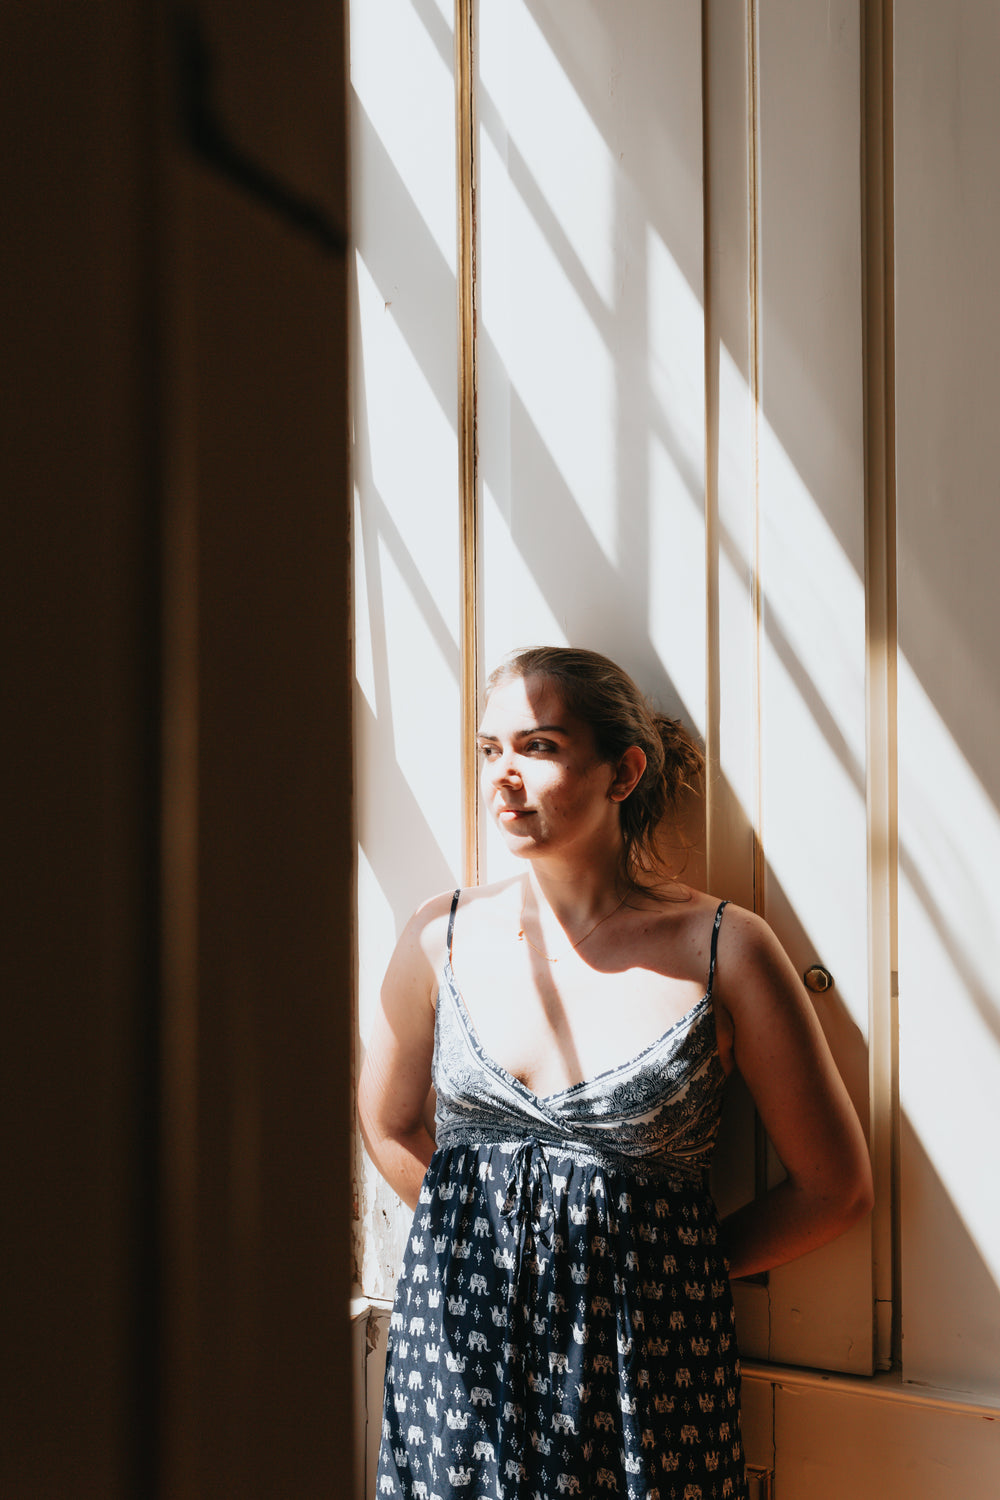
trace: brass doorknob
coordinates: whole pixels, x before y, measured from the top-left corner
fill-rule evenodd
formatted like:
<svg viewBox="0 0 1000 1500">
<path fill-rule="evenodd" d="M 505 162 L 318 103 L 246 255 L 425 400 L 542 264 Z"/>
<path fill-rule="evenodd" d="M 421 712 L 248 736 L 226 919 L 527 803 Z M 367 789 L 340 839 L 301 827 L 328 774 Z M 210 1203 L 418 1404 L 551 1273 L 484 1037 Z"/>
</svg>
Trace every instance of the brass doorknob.
<svg viewBox="0 0 1000 1500">
<path fill-rule="evenodd" d="M 828 970 L 819 964 L 815 964 L 804 972 L 804 982 L 813 993 L 821 993 L 826 991 L 834 985 L 833 977 Z"/>
</svg>

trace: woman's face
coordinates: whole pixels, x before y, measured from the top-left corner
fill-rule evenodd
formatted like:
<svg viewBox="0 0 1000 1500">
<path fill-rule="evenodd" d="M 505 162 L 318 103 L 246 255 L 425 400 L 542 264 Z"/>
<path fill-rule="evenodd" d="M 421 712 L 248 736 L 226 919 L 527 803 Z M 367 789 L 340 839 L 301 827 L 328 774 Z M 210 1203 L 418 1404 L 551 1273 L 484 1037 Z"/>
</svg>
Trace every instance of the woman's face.
<svg viewBox="0 0 1000 1500">
<path fill-rule="evenodd" d="M 499 684 L 490 695 L 477 738 L 481 761 L 481 787 L 485 802 L 511 851 L 524 857 L 551 852 L 585 854 L 589 847 L 620 839 L 619 807 L 609 793 L 616 779 L 615 768 L 598 760 L 591 728 L 567 710 L 556 687 L 546 677 L 512 678 Z"/>
</svg>

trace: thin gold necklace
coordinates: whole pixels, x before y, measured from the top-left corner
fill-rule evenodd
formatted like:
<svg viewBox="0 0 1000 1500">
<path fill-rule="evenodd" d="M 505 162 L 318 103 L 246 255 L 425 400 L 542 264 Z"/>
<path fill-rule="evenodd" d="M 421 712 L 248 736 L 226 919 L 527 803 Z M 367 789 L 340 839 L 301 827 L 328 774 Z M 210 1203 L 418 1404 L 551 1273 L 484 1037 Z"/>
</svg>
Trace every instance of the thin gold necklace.
<svg viewBox="0 0 1000 1500">
<path fill-rule="evenodd" d="M 527 936 L 524 926 L 524 917 L 527 895 L 527 884 L 526 886 L 521 910 L 519 931 L 517 935 L 519 941 L 525 941 L 532 950 L 550 964 L 557 963 L 562 955 L 550 956 L 538 948 Z M 570 945 L 568 952 L 574 952 L 601 925 L 612 917 L 624 904 L 629 893 L 627 889 L 623 896 L 613 909 L 603 916 L 575 942 Z"/>
</svg>

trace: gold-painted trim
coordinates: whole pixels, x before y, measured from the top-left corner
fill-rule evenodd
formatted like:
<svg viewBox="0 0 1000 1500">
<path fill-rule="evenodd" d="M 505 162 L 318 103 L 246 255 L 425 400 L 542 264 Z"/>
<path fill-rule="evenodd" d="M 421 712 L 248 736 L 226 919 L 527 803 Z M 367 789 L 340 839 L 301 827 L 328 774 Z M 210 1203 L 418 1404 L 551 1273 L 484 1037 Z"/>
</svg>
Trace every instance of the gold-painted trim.
<svg viewBox="0 0 1000 1500">
<path fill-rule="evenodd" d="M 869 987 L 869 1065 L 871 1148 L 876 1199 L 872 1219 L 876 1364 L 886 1370 L 899 1355 L 898 1176 L 899 1107 L 895 975 L 898 966 L 896 937 L 898 898 L 896 783 L 896 679 L 895 474 L 892 0 L 862 0 L 863 358 L 865 429 L 866 760 Z"/>
<path fill-rule="evenodd" d="M 754 636 L 754 803 L 751 814 L 753 910 L 765 916 L 766 890 L 766 864 L 763 833 L 763 654 L 764 604 L 761 574 L 760 430 L 761 409 L 759 241 L 760 226 L 759 168 L 759 27 L 758 0 L 747 0 L 747 110 L 748 268 L 749 366 L 751 409 L 752 518 L 753 552 L 751 567 L 751 594 Z M 769 1189 L 769 1148 L 762 1120 L 754 1110 L 754 1167 L 755 1197 L 763 1197 Z"/>
<path fill-rule="evenodd" d="M 766 866 L 763 841 L 763 694 L 762 671 L 763 645 L 763 593 L 761 585 L 760 502 L 760 406 L 759 245 L 760 208 L 759 199 L 759 36 L 758 0 L 747 0 L 747 130 L 748 244 L 749 256 L 748 273 L 749 365 L 752 430 L 751 434 L 753 486 L 753 553 L 751 571 L 751 593 L 754 622 L 754 805 L 752 811 L 753 903 L 755 912 L 764 914 Z"/>
<path fill-rule="evenodd" d="M 467 886 L 479 883 L 479 807 L 475 735 L 478 719 L 479 673 L 478 501 L 477 448 L 476 271 L 474 0 L 455 0 L 454 26 L 456 111 L 457 269 L 458 332 L 458 434 L 462 617 L 460 624 L 463 844 L 463 881 Z"/>
</svg>

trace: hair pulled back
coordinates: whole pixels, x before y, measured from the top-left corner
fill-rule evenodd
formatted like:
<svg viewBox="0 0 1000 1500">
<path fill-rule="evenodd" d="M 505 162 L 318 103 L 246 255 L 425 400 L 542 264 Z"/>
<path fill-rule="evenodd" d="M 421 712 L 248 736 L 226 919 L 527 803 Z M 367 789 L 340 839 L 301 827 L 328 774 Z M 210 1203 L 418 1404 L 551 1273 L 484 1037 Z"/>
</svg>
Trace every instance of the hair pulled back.
<svg viewBox="0 0 1000 1500">
<path fill-rule="evenodd" d="M 634 886 L 669 877 L 656 837 L 666 819 L 677 825 L 685 792 L 694 790 L 705 766 L 702 752 L 683 724 L 654 710 L 628 674 L 609 658 L 590 650 L 570 647 L 535 647 L 512 654 L 487 678 L 486 695 L 510 679 L 541 677 L 555 685 L 568 711 L 591 728 L 599 760 L 616 767 L 629 747 L 640 746 L 646 757 L 646 767 L 637 785 L 619 807 L 624 844 L 623 875 Z"/>
</svg>

